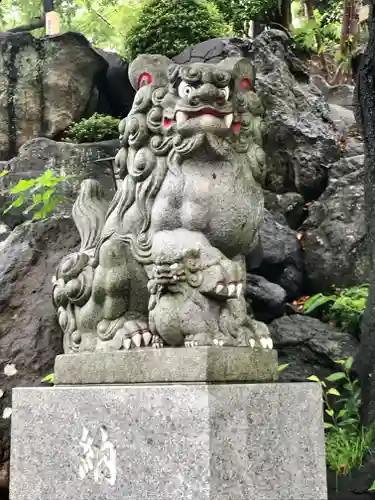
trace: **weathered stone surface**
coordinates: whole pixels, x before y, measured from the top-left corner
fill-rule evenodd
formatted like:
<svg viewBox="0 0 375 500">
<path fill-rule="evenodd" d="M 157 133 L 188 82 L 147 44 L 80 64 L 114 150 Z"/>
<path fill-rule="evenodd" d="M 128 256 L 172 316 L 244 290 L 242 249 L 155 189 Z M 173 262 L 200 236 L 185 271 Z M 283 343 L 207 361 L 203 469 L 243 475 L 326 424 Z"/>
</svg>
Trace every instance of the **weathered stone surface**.
<svg viewBox="0 0 375 500">
<path fill-rule="evenodd" d="M 292 300 L 300 296 L 302 292 L 304 283 L 304 272 L 303 251 L 297 237 L 297 233 L 285 225 L 281 224 L 266 210 L 264 221 L 260 229 L 260 239 L 263 249 L 263 257 L 260 266 L 254 270 L 254 273 L 262 276 L 272 283 L 276 283 L 286 291 L 288 301 Z"/>
<path fill-rule="evenodd" d="M 261 321 L 268 322 L 280 316 L 285 312 L 285 308 L 287 293 L 282 287 L 265 279 L 264 277 L 251 274 L 247 274 L 247 279 L 245 297 L 250 300 L 251 308 L 254 313 L 255 318 Z"/>
<path fill-rule="evenodd" d="M 363 168 L 358 168 L 358 159 L 342 160 L 333 166 L 331 170 L 332 181 L 323 196 L 318 200 L 312 203 L 309 208 L 309 216 L 303 224 L 304 238 L 304 248 L 306 273 L 312 291 L 328 291 L 331 286 L 344 287 L 367 282 L 369 270 L 369 258 L 367 244 L 367 230 L 364 213 L 364 183 Z M 352 169 L 351 173 L 345 173 Z"/>
<path fill-rule="evenodd" d="M 42 377 L 52 372 L 56 355 L 62 353 L 62 333 L 57 323 L 51 299 L 52 288 L 51 277 L 59 261 L 65 253 L 75 248 L 79 242 L 79 236 L 71 220 L 62 218 L 35 223 L 29 226 L 20 226 L 4 241 L 0 243 L 0 312 L 1 316 L 0 329 L 0 389 L 5 392 L 0 401 L 0 417 L 7 407 L 11 407 L 11 391 L 15 386 L 36 384 Z M 0 418 L 0 466 L 6 470 L 9 453 L 10 419 Z M 4 372 L 4 366 L 14 364 L 17 372 L 14 376 L 7 376 Z"/>
<path fill-rule="evenodd" d="M 0 101 L 0 159 L 8 159 L 14 156 L 23 143 L 35 137 L 42 136 L 53 138 L 64 130 L 73 122 L 83 117 L 86 111 L 95 110 L 97 93 L 94 83 L 96 76 L 108 67 L 106 61 L 94 51 L 84 36 L 77 33 L 66 33 L 54 36 L 35 38 L 29 33 L 2 33 L 0 39 L 0 87 L 4 89 Z"/>
<path fill-rule="evenodd" d="M 58 185 L 56 192 L 64 197 L 63 202 L 56 207 L 54 213 L 70 216 L 73 204 L 76 198 L 82 180 L 89 178 L 98 180 L 109 199 L 113 196 L 115 189 L 115 184 L 112 160 L 104 161 L 96 161 L 114 157 L 119 148 L 119 141 L 115 140 L 96 143 L 75 144 L 66 142 L 58 142 L 45 138 L 37 138 L 29 141 L 20 148 L 18 156 L 10 160 L 5 167 L 10 173 L 0 179 L 0 219 L 12 227 L 32 218 L 33 211 L 27 214 L 23 212 L 31 200 L 31 195 L 26 196 L 24 205 L 18 208 L 14 208 L 8 213 L 3 212 L 15 198 L 8 193 L 9 187 L 14 185 L 21 179 L 37 178 L 49 167 L 57 176 L 64 175 L 73 175 L 74 178 Z"/>
<path fill-rule="evenodd" d="M 269 326 L 274 344 L 279 356 L 279 364 L 289 363 L 287 369 L 281 373 L 280 378 L 285 381 L 293 381 L 298 382 L 306 380 L 308 376 L 313 375 L 324 377 L 337 370 L 336 360 L 345 359 L 351 356 L 355 356 L 359 344 L 357 340 L 349 334 L 341 331 L 315 318 L 299 315 L 291 315 L 275 319 Z"/>
<path fill-rule="evenodd" d="M 119 383 L 123 384 L 144 383 L 214 382 L 257 382 L 276 381 L 278 377 L 277 353 L 271 350 L 227 347 L 199 347 L 195 348 L 136 349 L 125 352 L 103 352 L 61 355 L 56 358 L 55 367 L 55 385 L 98 384 L 106 384 Z"/>
<path fill-rule="evenodd" d="M 12 438 L 11 500 L 28 500 L 32 499 L 65 500 L 73 498 L 96 500 L 124 500 L 124 491 L 129 500 L 153 499 L 180 500 L 195 498 L 202 500 L 327 500 L 326 489 L 321 391 L 316 383 L 298 384 L 206 384 L 127 386 L 58 387 L 45 389 L 18 389 L 14 392 Z M 107 436 L 106 450 L 99 451 L 99 459 L 106 457 L 111 470 L 93 454 L 93 469 L 79 476 L 80 466 L 93 448 L 102 443 Z M 116 451 L 116 463 L 110 453 L 112 445 Z"/>
</svg>

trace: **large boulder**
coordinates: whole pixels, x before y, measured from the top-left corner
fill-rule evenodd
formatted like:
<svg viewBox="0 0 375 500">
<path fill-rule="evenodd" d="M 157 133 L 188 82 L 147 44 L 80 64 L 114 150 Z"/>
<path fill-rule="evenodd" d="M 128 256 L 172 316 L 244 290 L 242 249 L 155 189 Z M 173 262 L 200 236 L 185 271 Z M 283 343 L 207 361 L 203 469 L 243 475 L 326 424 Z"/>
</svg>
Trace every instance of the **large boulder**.
<svg viewBox="0 0 375 500">
<path fill-rule="evenodd" d="M 304 272 L 303 251 L 297 236 L 297 233 L 284 224 L 282 224 L 270 213 L 266 209 L 264 221 L 260 229 L 260 239 L 262 250 L 262 258 L 258 266 L 252 268 L 250 273 L 265 277 L 269 282 L 279 285 L 286 293 L 285 300 L 291 301 L 297 298 L 303 293 L 304 287 Z"/>
<path fill-rule="evenodd" d="M 23 143 L 35 137 L 41 136 L 55 138 L 70 125 L 87 114 L 91 114 L 95 111 L 98 92 L 94 83 L 97 76 L 107 68 L 107 62 L 93 50 L 84 36 L 77 33 L 65 33 L 60 35 L 34 38 L 29 32 L 21 33 L 1 33 L 0 38 L 0 86 L 2 90 L 0 97 L 0 160 L 8 159 L 14 156 Z"/>
<path fill-rule="evenodd" d="M 11 391 L 13 387 L 39 384 L 42 377 L 52 372 L 56 355 L 62 354 L 62 331 L 57 323 L 55 311 L 51 301 L 52 291 L 51 278 L 60 260 L 73 249 L 77 249 L 80 241 L 78 232 L 70 218 L 52 219 L 17 227 L 6 240 L 0 243 L 0 387 L 2 396 L 0 400 L 0 474 L 6 474 L 9 459 Z"/>
<path fill-rule="evenodd" d="M 55 209 L 54 213 L 70 216 L 72 206 L 77 196 L 80 184 L 84 179 L 91 178 L 98 180 L 109 198 L 113 197 L 116 187 L 112 160 L 119 148 L 119 140 L 114 140 L 95 143 L 76 144 L 64 142 L 58 142 L 44 138 L 36 138 L 23 145 L 18 152 L 18 156 L 12 159 L 7 163 L 3 163 L 2 167 L 10 172 L 0 179 L 0 220 L 12 228 L 32 217 L 33 211 L 25 215 L 24 210 L 31 201 L 31 194 L 27 196 L 23 205 L 6 213 L 5 210 L 14 199 L 9 193 L 9 187 L 14 185 L 21 179 L 29 179 L 38 177 L 48 168 L 52 170 L 56 176 L 64 175 L 74 175 L 72 179 L 58 185 L 57 190 L 63 197 L 63 201 Z"/>
<path fill-rule="evenodd" d="M 320 199 L 312 203 L 309 207 L 309 216 L 302 226 L 306 274 L 309 281 L 310 292 L 330 291 L 331 287 L 345 287 L 363 283 L 368 280 L 370 265 L 367 244 L 367 229 L 364 211 L 364 181 L 363 156 L 348 158 L 344 158 L 332 166 L 330 170 L 330 185 Z"/>
<path fill-rule="evenodd" d="M 323 96 L 316 86 L 311 86 L 306 69 L 294 54 L 288 35 L 279 30 L 267 30 L 253 40 L 235 39 L 213 39 L 188 48 L 173 60 L 178 63 L 195 62 L 201 61 L 214 63 L 230 56 L 241 56 L 250 58 L 256 67 L 257 73 L 256 88 L 266 107 L 266 122 L 268 130 L 265 145 L 269 166 L 266 182 L 267 189 L 279 193 L 294 191 L 300 193 L 306 201 L 318 198 L 324 190 L 328 181 L 328 165 L 338 160 L 340 155 L 336 129 L 330 117 L 330 109 Z"/>
<path fill-rule="evenodd" d="M 109 115 L 120 118 L 126 117 L 132 107 L 135 91 L 130 82 L 128 74 L 128 63 L 122 57 L 115 53 L 96 48 L 95 51 L 107 61 L 108 65 L 108 69 L 98 75 L 96 82 L 99 92 L 99 94 L 96 112 L 101 114 Z"/>
<path fill-rule="evenodd" d="M 333 371 L 338 371 L 334 361 L 347 358 L 356 354 L 358 347 L 358 341 L 352 336 L 316 319 L 298 314 L 288 316 L 283 316 L 271 322 L 269 326 L 271 335 L 279 356 L 279 364 L 289 363 L 288 367 L 282 374 L 282 381 L 304 382 L 311 375 L 315 375 L 321 378 L 328 376 Z"/>
</svg>

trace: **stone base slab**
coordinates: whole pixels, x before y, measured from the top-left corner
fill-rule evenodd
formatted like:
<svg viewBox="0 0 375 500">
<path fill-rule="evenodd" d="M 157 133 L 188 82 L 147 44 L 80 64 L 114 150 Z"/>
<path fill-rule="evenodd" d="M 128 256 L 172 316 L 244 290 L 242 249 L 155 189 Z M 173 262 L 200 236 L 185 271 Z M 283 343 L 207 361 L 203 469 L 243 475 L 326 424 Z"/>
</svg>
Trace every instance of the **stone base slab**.
<svg viewBox="0 0 375 500">
<path fill-rule="evenodd" d="M 270 382 L 278 380 L 278 369 L 277 352 L 266 349 L 242 347 L 198 347 L 194 348 L 168 348 L 158 349 L 150 348 L 125 351 L 87 353 L 62 355 L 57 357 L 55 363 L 55 385 L 105 384 L 164 383 L 195 382 Z"/>
<path fill-rule="evenodd" d="M 202 384 L 86 386 L 14 389 L 13 397 L 10 500 L 309 500 L 327 500 L 321 391 L 317 383 L 261 384 Z"/>
</svg>

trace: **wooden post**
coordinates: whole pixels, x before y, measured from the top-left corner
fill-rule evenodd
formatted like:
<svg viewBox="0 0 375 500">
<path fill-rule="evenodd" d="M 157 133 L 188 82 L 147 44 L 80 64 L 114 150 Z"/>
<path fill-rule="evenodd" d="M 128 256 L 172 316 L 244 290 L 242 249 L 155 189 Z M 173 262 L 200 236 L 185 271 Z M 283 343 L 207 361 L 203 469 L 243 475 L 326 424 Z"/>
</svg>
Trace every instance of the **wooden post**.
<svg viewBox="0 0 375 500">
<path fill-rule="evenodd" d="M 55 35 L 60 33 L 60 18 L 58 13 L 54 9 L 54 5 L 53 0 L 44 0 L 45 23 L 46 35 Z"/>
</svg>

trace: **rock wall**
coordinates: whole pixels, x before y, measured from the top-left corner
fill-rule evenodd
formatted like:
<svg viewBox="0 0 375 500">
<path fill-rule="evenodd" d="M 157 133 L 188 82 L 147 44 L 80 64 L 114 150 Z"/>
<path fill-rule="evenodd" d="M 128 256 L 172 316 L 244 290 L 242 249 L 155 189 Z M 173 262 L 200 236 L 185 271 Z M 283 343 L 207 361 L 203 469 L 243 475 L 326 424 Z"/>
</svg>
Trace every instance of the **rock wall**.
<svg viewBox="0 0 375 500">
<path fill-rule="evenodd" d="M 95 83 L 97 76 L 109 66 L 103 58 L 92 49 L 88 41 L 79 33 L 65 33 L 58 36 L 35 38 L 29 33 L 1 33 L 0 38 L 0 119 L 0 161 L 12 158 L 26 141 L 39 136 L 53 138 L 66 129 L 70 124 L 88 114 L 92 114 L 96 108 L 98 93 Z"/>
</svg>

